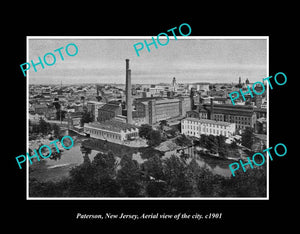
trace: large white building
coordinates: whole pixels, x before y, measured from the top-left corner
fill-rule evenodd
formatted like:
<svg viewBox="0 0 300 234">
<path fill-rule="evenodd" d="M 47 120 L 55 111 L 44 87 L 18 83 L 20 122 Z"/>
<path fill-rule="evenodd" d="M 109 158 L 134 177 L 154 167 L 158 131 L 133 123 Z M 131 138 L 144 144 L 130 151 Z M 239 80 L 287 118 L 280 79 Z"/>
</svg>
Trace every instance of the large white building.
<svg viewBox="0 0 300 234">
<path fill-rule="evenodd" d="M 209 135 L 222 135 L 226 137 L 230 137 L 230 136 L 234 135 L 235 131 L 236 131 L 236 127 L 235 123 L 224 122 L 222 121 L 217 121 L 208 119 L 186 118 L 182 120 L 181 121 L 181 133 L 190 136 L 194 136 L 200 138 L 201 133 L 202 134 Z"/>
<path fill-rule="evenodd" d="M 97 122 L 87 123 L 84 124 L 84 132 L 90 135 L 90 137 L 98 139 L 106 140 L 112 142 L 119 143 L 123 143 L 124 141 L 133 139 L 138 138 L 139 134 L 138 136 L 139 129 L 134 125 L 121 122 L 117 121 L 109 120 L 102 123 Z"/>
</svg>

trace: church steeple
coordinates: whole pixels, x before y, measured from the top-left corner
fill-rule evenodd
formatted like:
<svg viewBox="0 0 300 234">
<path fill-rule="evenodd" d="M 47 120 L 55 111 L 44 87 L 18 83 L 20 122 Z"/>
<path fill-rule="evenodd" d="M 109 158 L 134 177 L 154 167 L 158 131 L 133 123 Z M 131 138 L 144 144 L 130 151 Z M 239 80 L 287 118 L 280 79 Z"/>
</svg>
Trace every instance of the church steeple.
<svg viewBox="0 0 300 234">
<path fill-rule="evenodd" d="M 172 84 L 173 91 L 176 92 L 177 90 L 177 84 L 176 79 L 177 78 L 173 77 Z"/>
</svg>

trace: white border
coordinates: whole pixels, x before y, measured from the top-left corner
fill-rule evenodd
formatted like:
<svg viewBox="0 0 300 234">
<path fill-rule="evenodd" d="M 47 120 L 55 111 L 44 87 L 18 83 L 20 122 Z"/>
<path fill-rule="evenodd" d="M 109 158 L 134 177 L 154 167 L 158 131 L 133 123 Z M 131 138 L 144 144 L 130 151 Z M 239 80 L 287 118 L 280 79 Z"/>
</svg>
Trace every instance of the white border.
<svg viewBox="0 0 300 234">
<path fill-rule="evenodd" d="M 167 198 L 169 197 L 157 198 L 147 197 L 143 198 L 113 197 L 114 198 L 104 197 L 97 198 L 95 197 L 29 197 L 29 163 L 27 157 L 26 174 L 26 200 L 269 200 L 269 157 L 267 157 L 267 197 L 207 197 L 191 197 Z M 106 39 L 151 39 L 153 36 L 26 36 L 26 61 L 29 62 L 29 40 L 32 39 L 73 39 L 99 39 L 97 40 Z M 269 75 L 269 36 L 188 36 L 184 37 L 180 36 L 175 36 L 179 39 L 186 39 L 190 40 L 197 39 L 211 39 L 215 40 L 220 39 L 265 39 L 267 44 L 267 69 L 266 67 L 267 78 Z M 29 70 L 27 71 L 26 94 L 26 131 L 26 135 L 27 139 L 26 144 L 26 152 L 28 152 L 29 146 L 29 123 L 28 119 L 29 87 Z M 269 96 L 269 87 L 267 84 L 267 146 L 269 149 L 269 105 L 270 101 Z M 168 37 L 171 39 L 174 39 L 173 35 Z"/>
</svg>

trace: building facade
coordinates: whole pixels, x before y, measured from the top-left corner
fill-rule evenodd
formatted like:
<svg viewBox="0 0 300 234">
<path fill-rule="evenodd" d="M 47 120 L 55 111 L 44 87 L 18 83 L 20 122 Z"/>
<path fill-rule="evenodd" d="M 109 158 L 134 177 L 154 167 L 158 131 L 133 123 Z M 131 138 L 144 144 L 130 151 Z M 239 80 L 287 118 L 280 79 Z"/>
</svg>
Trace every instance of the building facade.
<svg viewBox="0 0 300 234">
<path fill-rule="evenodd" d="M 98 117 L 98 109 L 106 104 L 103 102 L 92 101 L 88 101 L 87 104 L 88 111 L 92 113 L 94 118 L 93 121 L 97 121 Z"/>
<path fill-rule="evenodd" d="M 204 104 L 200 110 L 199 109 L 200 114 L 200 118 L 207 118 L 213 120 L 227 122 L 236 124 L 236 129 L 239 130 L 243 130 L 247 127 L 255 128 L 256 124 L 256 115 L 255 110 L 253 106 L 240 105 L 236 105 L 234 106 L 230 104 Z"/>
<path fill-rule="evenodd" d="M 152 99 L 145 101 L 140 101 L 142 102 L 137 101 L 135 105 L 136 109 L 134 116 L 134 117 L 139 118 L 145 118 L 145 122 L 151 125 L 157 123 L 162 120 L 165 120 L 186 115 L 186 112 L 190 110 L 191 109 L 191 105 L 190 98 L 188 97 L 180 97 L 178 98 Z"/>
<path fill-rule="evenodd" d="M 97 121 L 102 122 L 109 120 L 110 120 L 116 116 L 122 114 L 122 109 L 121 105 L 111 104 L 110 105 L 109 103 L 104 105 L 98 109 L 98 114 Z"/>
<path fill-rule="evenodd" d="M 201 133 L 202 134 L 209 135 L 216 135 L 214 136 L 222 135 L 226 137 L 230 137 L 234 135 L 236 130 L 236 126 L 235 123 L 231 123 L 206 119 L 190 118 L 186 118 L 182 120 L 181 121 L 181 133 L 190 136 L 192 136 L 200 138 Z"/>
</svg>

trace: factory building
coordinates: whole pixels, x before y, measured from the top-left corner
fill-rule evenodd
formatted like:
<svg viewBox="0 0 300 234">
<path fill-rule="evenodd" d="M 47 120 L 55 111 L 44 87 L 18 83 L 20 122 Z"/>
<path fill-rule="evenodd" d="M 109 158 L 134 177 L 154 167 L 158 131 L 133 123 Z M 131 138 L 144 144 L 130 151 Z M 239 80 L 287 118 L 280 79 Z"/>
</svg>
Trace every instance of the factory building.
<svg viewBox="0 0 300 234">
<path fill-rule="evenodd" d="M 222 121 L 236 124 L 236 129 L 239 130 L 243 130 L 247 127 L 255 128 L 256 126 L 256 122 L 257 116 L 256 118 L 255 108 L 252 106 L 240 105 L 236 105 L 234 106 L 230 104 L 215 104 L 213 103 L 213 99 L 211 99 L 211 103 L 209 104 L 204 104 L 199 106 L 199 111 L 198 109 L 200 119 L 209 119 L 218 121 Z"/>
<path fill-rule="evenodd" d="M 151 125 L 157 123 L 162 120 L 165 120 L 177 117 L 183 117 L 185 116 L 187 111 L 189 111 L 191 107 L 190 98 L 188 97 L 179 97 L 177 98 L 173 98 L 167 99 L 169 98 L 157 99 L 152 99 L 144 101 L 140 101 L 140 103 L 137 99 L 135 103 L 136 110 L 134 114 L 135 118 L 145 118 L 145 122 Z"/>
<path fill-rule="evenodd" d="M 97 121 L 98 119 L 98 109 L 105 105 L 105 103 L 104 102 L 92 101 L 88 101 L 87 104 L 88 111 L 92 113 L 93 115 L 93 119 L 94 117 L 93 121 Z"/>
<path fill-rule="evenodd" d="M 94 122 L 86 124 L 84 124 L 84 132 L 90 135 L 90 137 L 98 139 L 105 140 L 116 143 L 122 144 L 126 141 L 138 138 L 138 134 L 139 130 L 138 127 L 132 124 L 132 111 L 133 113 L 131 92 L 132 88 L 131 81 L 131 71 L 129 68 L 129 59 L 126 59 L 126 106 L 127 113 L 126 117 L 126 124 L 122 120 L 122 109 L 121 104 L 113 103 L 108 103 L 102 106 L 98 110 L 98 114 L 97 118 L 98 122 Z M 118 118 L 121 118 L 121 121 L 118 121 Z M 93 108 L 91 104 L 91 109 Z"/>
<path fill-rule="evenodd" d="M 90 137 L 97 139 L 105 140 L 116 143 L 120 143 L 121 144 L 125 142 L 123 141 L 131 140 L 136 138 L 140 135 L 138 135 L 139 129 L 134 125 L 129 124 L 111 120 L 109 120 L 102 123 L 96 122 L 91 123 L 87 124 L 84 125 L 84 132 L 90 135 Z"/>
<path fill-rule="evenodd" d="M 120 115 L 121 115 L 122 111 L 122 109 L 121 104 L 111 104 L 109 103 L 104 105 L 98 109 L 97 121 L 100 122 L 102 122 L 113 119 L 115 116 Z"/>
<path fill-rule="evenodd" d="M 235 133 L 235 123 L 231 123 L 206 119 L 188 118 L 184 118 L 186 119 L 181 120 L 181 133 L 190 136 L 192 136 L 200 138 L 201 133 L 202 134 L 209 135 L 213 135 L 217 136 L 222 135 L 226 137 L 230 137 L 234 135 Z"/>
</svg>

